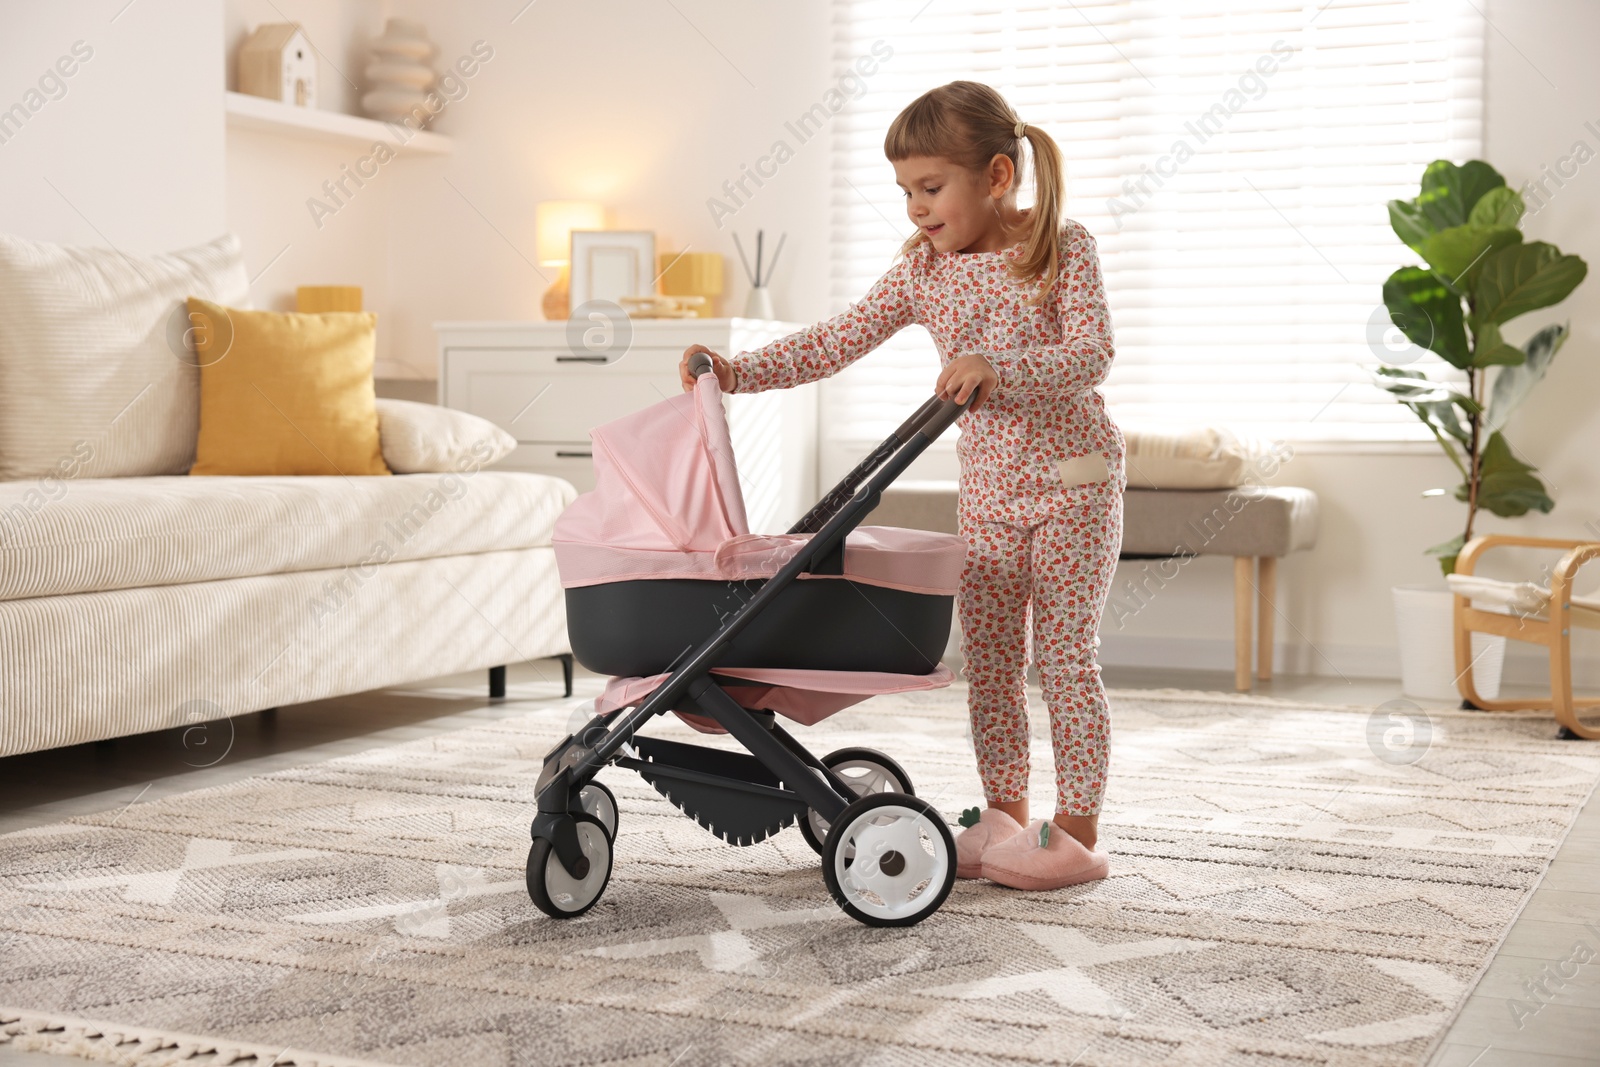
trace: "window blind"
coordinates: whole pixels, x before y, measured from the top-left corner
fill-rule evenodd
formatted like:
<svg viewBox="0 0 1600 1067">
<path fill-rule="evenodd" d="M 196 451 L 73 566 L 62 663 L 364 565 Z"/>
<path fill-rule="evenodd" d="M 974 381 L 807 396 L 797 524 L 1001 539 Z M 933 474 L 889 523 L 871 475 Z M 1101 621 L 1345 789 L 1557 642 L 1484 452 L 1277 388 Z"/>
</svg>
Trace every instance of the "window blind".
<svg viewBox="0 0 1600 1067">
<path fill-rule="evenodd" d="M 1418 260 L 1389 229 L 1386 200 L 1413 196 L 1428 161 L 1477 157 L 1482 141 L 1483 24 L 1472 5 L 1424 0 L 1230 0 L 1201 6 L 1190 0 L 1078 0 L 1072 3 L 903 2 L 899 0 L 834 0 L 834 58 L 841 73 L 882 40 L 894 51 L 833 120 L 831 223 L 834 312 L 861 298 L 913 229 L 881 143 L 893 117 L 926 89 L 963 77 L 995 86 L 1026 122 L 1044 127 L 1061 144 L 1067 171 L 1065 214 L 1084 224 L 1097 240 L 1115 332 L 1116 359 L 1102 391 L 1114 418 L 1126 425 L 1219 421 L 1250 433 L 1293 442 L 1392 442 L 1429 440 L 1425 427 L 1370 380 L 1370 367 L 1413 359 L 1381 308 L 1381 283 L 1395 268 Z M 938 360 L 926 330 L 914 325 L 823 385 L 823 444 L 879 440 L 931 391 Z M 1032 156 L 1024 153 L 1019 207 L 1032 203 Z M 1427 355 L 1415 364 L 1432 370 L 1444 364 Z"/>
</svg>

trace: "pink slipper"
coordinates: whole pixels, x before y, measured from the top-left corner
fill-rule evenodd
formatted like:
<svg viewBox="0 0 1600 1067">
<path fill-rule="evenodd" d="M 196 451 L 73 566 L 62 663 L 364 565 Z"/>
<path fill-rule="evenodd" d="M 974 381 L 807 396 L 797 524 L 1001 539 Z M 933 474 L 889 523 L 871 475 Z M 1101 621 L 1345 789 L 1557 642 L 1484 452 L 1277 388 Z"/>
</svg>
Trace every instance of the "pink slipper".
<svg viewBox="0 0 1600 1067">
<path fill-rule="evenodd" d="M 982 875 L 983 855 L 988 849 L 1021 833 L 1024 828 L 1013 818 L 999 808 L 986 808 L 980 813 L 979 822 L 962 830 L 955 838 L 957 857 L 957 877 L 975 879 Z"/>
<path fill-rule="evenodd" d="M 1013 836 L 982 854 L 981 875 L 999 884 L 1023 890 L 1051 890 L 1103 878 L 1108 874 L 1108 857 L 1104 851 L 1087 849 L 1071 835 L 1051 823 L 1047 846 L 1039 846 L 1040 829 L 1045 825 L 1045 820 L 1033 820 L 1024 832 Z"/>
</svg>

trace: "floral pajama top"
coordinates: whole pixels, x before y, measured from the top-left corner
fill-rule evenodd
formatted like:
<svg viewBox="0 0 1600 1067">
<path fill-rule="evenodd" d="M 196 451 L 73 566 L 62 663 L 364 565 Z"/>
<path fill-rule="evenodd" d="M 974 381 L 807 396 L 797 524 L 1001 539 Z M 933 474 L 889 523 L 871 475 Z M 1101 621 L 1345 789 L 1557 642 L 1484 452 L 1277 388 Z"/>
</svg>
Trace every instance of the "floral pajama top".
<svg viewBox="0 0 1600 1067">
<path fill-rule="evenodd" d="M 1126 486 L 1123 435 L 1108 415 L 1097 387 L 1105 381 L 1113 356 L 1113 341 L 1095 240 L 1078 222 L 1065 219 L 1060 230 L 1058 276 L 1053 292 L 1035 308 L 1024 301 L 1038 285 L 1011 278 L 1006 264 L 1022 255 L 1021 243 L 997 252 L 940 253 L 926 241 L 899 259 L 860 300 L 839 315 L 738 357 L 736 392 L 746 393 L 799 385 L 833 375 L 914 322 L 924 326 L 933 338 L 942 366 L 965 354 L 980 353 L 993 367 L 1000 381 L 984 405 L 958 421 L 962 506 L 972 517 L 1030 527 L 1072 506 L 1122 493 Z M 1099 465 L 1074 464 L 1071 483 L 1065 482 L 1056 461 L 1104 454 L 1107 476 L 1078 474 Z"/>
</svg>

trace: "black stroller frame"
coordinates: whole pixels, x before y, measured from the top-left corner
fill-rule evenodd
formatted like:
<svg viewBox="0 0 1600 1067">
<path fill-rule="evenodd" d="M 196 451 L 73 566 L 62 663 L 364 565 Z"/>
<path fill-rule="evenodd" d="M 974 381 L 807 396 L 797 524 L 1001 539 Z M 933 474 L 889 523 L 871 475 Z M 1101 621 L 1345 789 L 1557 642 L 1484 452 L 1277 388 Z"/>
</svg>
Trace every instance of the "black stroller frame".
<svg viewBox="0 0 1600 1067">
<path fill-rule="evenodd" d="M 954 844 L 947 823 L 930 804 L 914 797 L 908 776 L 890 757 L 864 749 L 846 749 L 819 760 L 779 724 L 773 711 L 741 707 L 723 687 L 756 684 L 709 673 L 737 634 L 802 574 L 842 574 L 844 538 L 878 505 L 881 494 L 967 407 L 935 397 L 926 402 L 788 531 L 814 536 L 736 609 L 724 614 L 717 630 L 679 656 L 660 685 L 637 705 L 597 715 L 546 754 L 537 785 L 538 813 L 532 823 L 526 882 L 533 902 L 552 917 L 575 917 L 595 905 L 609 880 L 617 814 L 615 799 L 595 777 L 608 764 L 633 769 L 690 815 L 732 844 L 753 845 L 798 819 L 803 836 L 823 855 L 825 883 L 841 909 L 871 926 L 911 925 L 939 908 L 954 882 Z M 875 906 L 873 897 L 850 896 L 839 884 L 853 863 L 877 864 L 872 873 L 894 876 L 906 868 L 907 856 L 876 837 L 875 854 L 863 861 L 844 832 L 897 819 L 908 823 L 901 833 L 923 833 L 937 860 L 925 884 L 904 907 Z M 652 718 L 674 710 L 704 715 L 725 729 L 750 754 L 637 735 Z M 843 766 L 867 767 L 890 790 L 863 794 L 837 769 Z M 694 377 L 710 372 L 710 360 L 699 354 L 689 364 Z"/>
</svg>

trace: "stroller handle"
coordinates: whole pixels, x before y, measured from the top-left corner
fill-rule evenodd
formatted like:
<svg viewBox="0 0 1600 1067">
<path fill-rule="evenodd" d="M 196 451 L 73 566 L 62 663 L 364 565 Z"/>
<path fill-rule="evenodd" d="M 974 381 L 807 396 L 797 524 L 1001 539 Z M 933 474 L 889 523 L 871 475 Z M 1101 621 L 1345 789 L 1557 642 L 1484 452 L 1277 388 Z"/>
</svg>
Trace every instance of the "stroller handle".
<svg viewBox="0 0 1600 1067">
<path fill-rule="evenodd" d="M 976 390 L 963 404 L 952 400 L 939 400 L 938 405 L 927 418 L 921 429 L 930 442 L 939 438 L 967 409 L 976 395 Z"/>
<path fill-rule="evenodd" d="M 689 358 L 688 369 L 691 377 L 698 379 L 701 375 L 712 372 L 713 368 L 712 359 L 702 351 Z"/>
<path fill-rule="evenodd" d="M 975 396 L 974 392 L 964 404 L 942 399 L 936 395 L 925 402 L 904 422 L 893 433 L 893 439 L 903 446 L 918 432 L 923 432 L 930 442 L 939 438 L 970 405 Z"/>
</svg>

